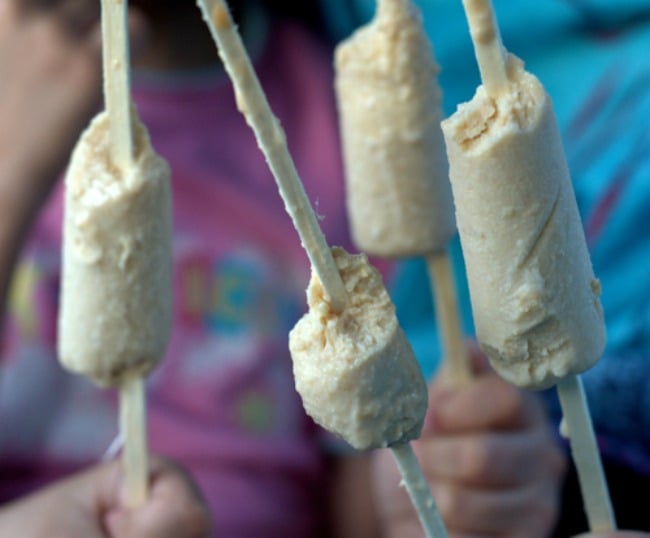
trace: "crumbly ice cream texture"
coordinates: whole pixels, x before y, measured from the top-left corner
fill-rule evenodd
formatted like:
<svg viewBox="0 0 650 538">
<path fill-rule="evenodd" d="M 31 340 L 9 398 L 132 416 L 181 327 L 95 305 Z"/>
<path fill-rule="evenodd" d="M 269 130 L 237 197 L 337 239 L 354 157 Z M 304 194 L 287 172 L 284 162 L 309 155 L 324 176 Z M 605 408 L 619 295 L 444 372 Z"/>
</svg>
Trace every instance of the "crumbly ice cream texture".
<svg viewBox="0 0 650 538">
<path fill-rule="evenodd" d="M 495 369 L 506 379 L 521 387 L 539 389 L 551 386 L 567 375 L 579 373 L 593 366 L 603 352 L 606 340 L 599 281 L 594 276 L 555 116 L 550 99 L 537 79 L 525 71 L 519 59 L 510 56 L 508 67 L 510 83 L 508 90 L 493 101 L 480 86 L 472 101 L 459 107 L 456 113 L 443 123 L 460 236 L 466 264 L 477 337 Z"/>
<path fill-rule="evenodd" d="M 69 370 L 86 375 L 102 386 L 116 385 L 127 376 L 148 374 L 163 357 L 170 333 L 172 307 L 171 290 L 171 218 L 170 173 L 167 163 L 153 151 L 146 129 L 138 121 L 135 130 L 136 157 L 133 167 L 122 174 L 113 167 L 109 160 L 108 116 L 102 112 L 92 122 L 76 146 L 66 178 L 62 282 L 58 348 L 61 362 Z"/>
<path fill-rule="evenodd" d="M 438 66 L 434 58 L 432 47 L 423 29 L 419 13 L 410 0 L 381 0 L 375 19 L 338 47 L 336 53 L 336 87 L 346 175 L 347 205 L 352 235 L 358 248 L 370 254 L 388 257 L 421 256 L 444 249 L 455 232 L 453 203 L 440 121 L 442 116 L 440 87 L 437 82 Z"/>
<path fill-rule="evenodd" d="M 394 307 L 377 270 L 369 264 L 365 255 L 351 255 L 336 247 L 332 252 L 349 295 L 349 303 L 343 311 L 336 315 L 325 298 L 323 288 L 317 276 L 313 275 L 307 291 L 309 310 L 290 333 L 290 347 L 297 390 L 301 396 L 305 410 L 314 420 L 359 450 L 397 445 L 419 437 L 427 407 L 427 387 L 416 359 L 396 319 Z"/>
</svg>

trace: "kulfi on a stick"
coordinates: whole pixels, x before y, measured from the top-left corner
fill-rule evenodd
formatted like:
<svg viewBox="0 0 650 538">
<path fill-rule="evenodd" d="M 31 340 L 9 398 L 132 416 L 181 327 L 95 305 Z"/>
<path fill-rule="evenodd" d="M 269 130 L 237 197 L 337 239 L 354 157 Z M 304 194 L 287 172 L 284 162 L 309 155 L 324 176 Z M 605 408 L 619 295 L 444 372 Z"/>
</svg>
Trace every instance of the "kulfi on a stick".
<svg viewBox="0 0 650 538">
<path fill-rule="evenodd" d="M 365 257 L 354 258 L 339 250 L 329 248 L 305 192 L 288 149 L 282 128 L 273 114 L 224 0 L 196 0 L 215 41 L 225 68 L 233 83 L 238 107 L 253 130 L 279 188 L 280 195 L 292 220 L 311 263 L 313 276 L 309 294 L 310 311 L 292 332 L 291 343 L 295 371 L 303 387 L 305 409 L 328 428 L 332 427 L 358 446 L 391 446 L 410 496 L 428 538 L 447 538 L 446 530 L 413 451 L 408 441 L 419 434 L 426 407 L 426 387 L 417 363 L 404 346 L 408 346 L 396 323 L 389 298 L 375 270 L 368 265 Z M 403 373 L 393 372 L 398 380 L 391 383 L 380 370 L 394 368 L 396 364 L 408 370 Z M 353 419 L 345 420 L 341 415 L 344 405 L 353 405 Z M 383 398 L 395 398 L 396 414 L 377 394 L 384 391 Z M 328 394 L 332 397 L 330 409 L 325 401 Z M 408 381 L 415 385 L 407 388 L 403 385 Z M 333 375 L 331 382 L 323 377 Z M 418 387 L 424 387 L 423 395 Z"/>
<path fill-rule="evenodd" d="M 461 105 L 455 114 L 442 123 L 448 153 L 457 220 L 466 265 L 475 325 L 479 342 L 494 367 L 504 378 L 521 387 L 539 389 L 551 386 L 564 377 L 585 371 L 598 361 L 605 347 L 605 330 L 599 282 L 594 275 L 573 191 L 559 131 L 550 98 L 538 80 L 525 71 L 521 60 L 509 55 L 507 62 L 507 86 L 492 96 L 481 86 L 471 102 Z"/>
<path fill-rule="evenodd" d="M 369 264 L 365 255 L 351 255 L 336 247 L 333 254 L 348 293 L 349 300 L 343 312 L 335 313 L 325 297 L 321 282 L 314 272 L 307 293 L 309 310 L 290 333 L 290 347 L 297 390 L 301 396 L 306 412 L 326 429 L 340 436 L 357 449 L 379 448 L 401 444 L 419 437 L 427 407 L 427 388 L 419 366 L 397 320 L 394 307 L 377 270 Z"/>
<path fill-rule="evenodd" d="M 115 386 L 120 392 L 120 433 L 123 444 L 124 503 L 131 509 L 142 505 L 148 497 L 149 472 L 147 443 L 145 377 L 164 356 L 171 326 L 171 236 L 170 170 L 165 161 L 153 152 L 146 129 L 138 120 L 131 101 L 128 23 L 128 0 L 101 0 L 102 39 L 105 111 L 94 118 L 76 146 L 65 180 L 64 229 L 61 301 L 59 313 L 58 350 L 60 360 L 67 369 L 87 376 L 101 386 Z"/>
<path fill-rule="evenodd" d="M 442 373 L 455 386 L 461 386 L 471 378 L 471 369 L 460 326 L 453 274 L 447 248 L 456 228 L 447 160 L 440 122 L 442 117 L 441 92 L 437 79 L 439 70 L 432 47 L 423 27 L 420 12 L 411 0 L 379 0 L 374 19 L 338 46 L 335 53 L 336 90 L 346 175 L 347 207 L 352 235 L 357 247 L 368 254 L 390 258 L 426 257 L 445 357 Z"/>
<path fill-rule="evenodd" d="M 535 77 L 525 71 L 522 62 L 505 51 L 490 0 L 463 0 L 483 84 L 470 103 L 459 106 L 458 111 L 442 124 L 446 142 L 458 224 L 467 270 L 474 318 L 479 342 L 499 374 L 521 387 L 539 390 L 556 384 L 570 439 L 571 451 L 577 472 L 591 532 L 607 532 L 617 528 L 580 375 L 599 359 L 605 345 L 605 329 L 598 282 L 594 276 L 556 120 L 549 96 Z"/>
<path fill-rule="evenodd" d="M 152 148 L 144 126 L 134 119 L 134 158 L 131 166 L 121 171 L 113 165 L 109 155 L 109 116 L 101 112 L 84 133 L 76 146 L 66 177 L 62 285 L 58 343 L 60 360 L 67 369 L 90 377 L 101 386 L 118 386 L 126 378 L 147 375 L 164 356 L 170 332 L 172 307 L 171 290 L 171 220 L 170 173 L 168 165 Z"/>
<path fill-rule="evenodd" d="M 357 247 L 368 254 L 386 257 L 422 256 L 445 249 L 455 232 L 454 211 L 443 138 L 440 128 L 441 113 L 441 92 L 437 82 L 438 66 L 434 58 L 432 47 L 422 27 L 420 13 L 410 0 L 379 0 L 376 18 L 337 47 L 335 60 L 337 100 L 340 118 L 346 179 L 347 203 L 352 235 Z"/>
</svg>

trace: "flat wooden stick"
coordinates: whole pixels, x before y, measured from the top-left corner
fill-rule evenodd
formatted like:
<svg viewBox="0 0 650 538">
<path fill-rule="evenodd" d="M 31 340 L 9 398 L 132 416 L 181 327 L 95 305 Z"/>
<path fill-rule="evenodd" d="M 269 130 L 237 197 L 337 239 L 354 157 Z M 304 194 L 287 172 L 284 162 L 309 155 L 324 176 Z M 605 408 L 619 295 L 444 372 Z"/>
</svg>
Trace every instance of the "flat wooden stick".
<svg viewBox="0 0 650 538">
<path fill-rule="evenodd" d="M 109 122 L 109 152 L 112 163 L 118 171 L 124 173 L 133 165 L 134 155 L 134 140 L 131 107 L 130 80 L 130 63 L 128 21 L 128 0 L 101 0 L 102 10 L 103 65 L 104 73 L 104 96 Z M 120 388 L 120 426 L 124 440 L 123 459 L 126 487 L 126 502 L 131 507 L 137 507 L 146 501 L 148 486 L 148 462 L 144 381 L 141 377 L 125 380 Z"/>
<path fill-rule="evenodd" d="M 130 67 L 128 29 L 127 19 L 128 13 L 128 0 L 101 0 L 102 12 L 103 63 L 104 75 L 104 97 L 109 119 L 110 155 L 113 163 L 119 170 L 123 171 L 130 166 L 133 160 L 134 148 L 134 139 L 132 125 L 130 85 Z"/>
<path fill-rule="evenodd" d="M 473 377 L 472 367 L 468 350 L 463 338 L 461 327 L 458 304 L 450 257 L 445 249 L 444 251 L 429 255 L 426 259 L 434 295 L 434 302 L 441 338 L 444 358 L 442 373 L 452 386 L 458 388 L 465 386 Z"/>
<path fill-rule="evenodd" d="M 406 443 L 395 447 L 390 447 L 397 464 L 408 493 L 415 508 L 424 531 L 427 538 L 444 538 L 448 536 L 443 520 L 432 496 L 428 485 L 410 443 Z"/>
<path fill-rule="evenodd" d="M 558 393 L 563 411 L 565 423 L 568 432 L 573 460 L 576 466 L 584 504 L 591 532 L 609 532 L 616 529 L 615 519 L 603 470 L 581 379 L 579 376 L 570 375 L 557 384 Z"/>
<path fill-rule="evenodd" d="M 486 91 L 490 97 L 496 97 L 508 84 L 508 77 L 506 65 L 506 53 L 503 45 L 491 0 L 462 0 L 468 22 L 482 81 Z"/>
<path fill-rule="evenodd" d="M 198 0 L 199 7 L 217 45 L 221 59 L 233 83 L 238 107 L 255 133 L 260 148 L 264 154 L 276 181 L 287 211 L 301 239 L 302 245 L 309 257 L 312 266 L 319 278 L 330 300 L 330 304 L 335 312 L 340 312 L 347 303 L 347 293 L 330 250 L 302 184 L 287 146 L 285 134 L 277 119 L 272 112 L 226 4 L 223 0 Z"/>
<path fill-rule="evenodd" d="M 126 503 L 128 507 L 135 508 L 145 503 L 148 495 L 148 455 L 146 421 L 146 402 L 143 377 L 137 376 L 125 380 L 120 388 L 120 426 L 124 442 L 123 453 L 122 457 L 124 469 L 126 489 Z"/>
</svg>

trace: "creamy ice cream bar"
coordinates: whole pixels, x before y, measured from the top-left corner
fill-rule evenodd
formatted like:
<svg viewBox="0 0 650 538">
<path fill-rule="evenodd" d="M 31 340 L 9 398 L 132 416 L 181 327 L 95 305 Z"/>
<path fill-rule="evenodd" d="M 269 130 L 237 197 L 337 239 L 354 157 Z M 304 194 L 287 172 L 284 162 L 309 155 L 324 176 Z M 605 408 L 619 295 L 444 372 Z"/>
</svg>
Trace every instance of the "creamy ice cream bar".
<svg viewBox="0 0 650 538">
<path fill-rule="evenodd" d="M 163 357 L 170 332 L 171 318 L 171 219 L 170 172 L 167 163 L 153 151 L 145 126 L 134 120 L 134 161 L 130 168 L 118 171 L 112 164 L 109 155 L 109 118 L 102 112 L 92 122 L 76 146 L 65 181 L 65 204 L 62 282 L 58 348 L 61 362 L 69 370 L 86 375 L 101 385 L 118 385 L 126 377 L 148 374 Z"/>
<path fill-rule="evenodd" d="M 441 127 L 441 93 L 437 82 L 438 66 L 435 61 L 431 45 L 423 29 L 419 13 L 410 0 L 380 0 L 375 19 L 337 47 L 336 54 L 336 89 L 343 144 L 347 194 L 347 205 L 353 239 L 360 250 L 370 254 L 387 257 L 421 256 L 445 249 L 455 232 L 453 205 Z"/>
<path fill-rule="evenodd" d="M 290 334 L 290 348 L 293 361 L 296 387 L 302 398 L 306 412 L 319 424 L 342 437 L 358 450 L 398 445 L 419 437 L 427 406 L 427 388 L 418 364 L 395 316 L 395 310 L 377 270 L 369 264 L 365 255 L 351 255 L 340 249 L 334 248 L 333 253 L 349 295 L 349 302 L 341 313 L 334 313 L 324 296 L 323 288 L 317 276 L 313 275 L 308 290 L 309 311 L 298 323 Z"/>
<path fill-rule="evenodd" d="M 601 356 L 605 343 L 604 317 L 600 301 L 600 285 L 593 272 L 555 116 L 549 96 L 536 78 L 525 71 L 522 62 L 510 55 L 506 63 L 508 86 L 492 97 L 480 86 L 471 102 L 461 105 L 453 116 L 442 123 L 447 148 L 458 226 L 467 269 L 474 318 L 479 342 L 495 368 L 503 377 L 521 387 L 540 389 L 549 387 L 565 376 L 579 373 L 591 367 Z"/>
</svg>

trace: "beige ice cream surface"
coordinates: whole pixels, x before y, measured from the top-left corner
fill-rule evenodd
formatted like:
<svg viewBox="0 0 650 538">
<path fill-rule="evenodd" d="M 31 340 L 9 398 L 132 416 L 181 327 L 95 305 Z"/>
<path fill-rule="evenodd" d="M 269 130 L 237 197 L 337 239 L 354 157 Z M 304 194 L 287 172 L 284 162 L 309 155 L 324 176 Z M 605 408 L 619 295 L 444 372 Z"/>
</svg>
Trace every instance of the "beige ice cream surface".
<svg viewBox="0 0 650 538">
<path fill-rule="evenodd" d="M 394 307 L 377 270 L 369 264 L 365 255 L 351 255 L 340 249 L 334 248 L 333 253 L 350 298 L 348 305 L 340 314 L 334 314 L 325 298 L 323 289 L 317 277 L 313 275 L 308 290 L 309 312 L 300 320 L 290 334 L 290 348 L 293 361 L 296 386 L 308 414 L 324 427 L 342 437 L 355 448 L 364 449 L 389 446 L 406 442 L 419 436 L 427 406 L 427 388 L 418 364 L 396 318 Z"/>
<path fill-rule="evenodd" d="M 550 99 L 537 79 L 524 71 L 520 61 L 511 56 L 508 63 L 510 87 L 496 99 L 490 99 L 481 86 L 472 101 L 461 106 L 451 118 L 443 122 L 459 230 L 466 264 L 474 318 L 479 342 L 497 371 L 505 378 L 522 387 L 541 389 L 552 385 L 565 376 L 585 371 L 600 358 L 606 342 L 599 281 L 594 277 L 558 128 Z"/>
<path fill-rule="evenodd" d="M 60 359 L 66 368 L 90 377 L 100 385 L 117 385 L 126 376 L 147 374 L 163 357 L 169 336 L 171 321 L 171 222 L 170 173 L 167 163 L 153 151 L 145 128 L 138 122 L 135 128 L 136 157 L 132 167 L 123 173 L 113 168 L 109 160 L 108 117 L 104 112 L 94 119 L 75 149 L 66 178 L 63 265 L 58 347 Z"/>
<path fill-rule="evenodd" d="M 455 232 L 452 196 L 441 128 L 441 94 L 437 81 L 438 67 L 435 61 L 432 48 L 423 29 L 419 13 L 410 0 L 381 0 L 374 20 L 340 45 L 336 52 L 336 88 L 345 162 L 348 213 L 353 237 L 358 248 L 370 254 L 388 257 L 425 255 L 444 249 Z"/>
</svg>

